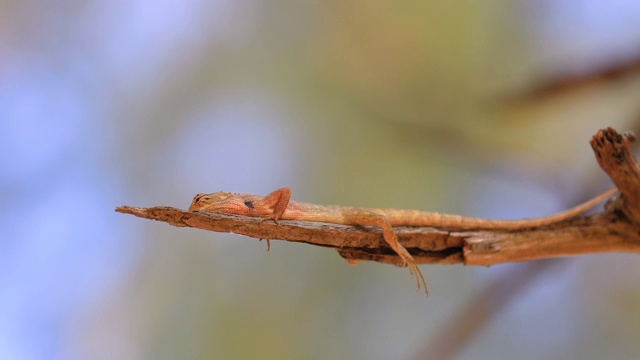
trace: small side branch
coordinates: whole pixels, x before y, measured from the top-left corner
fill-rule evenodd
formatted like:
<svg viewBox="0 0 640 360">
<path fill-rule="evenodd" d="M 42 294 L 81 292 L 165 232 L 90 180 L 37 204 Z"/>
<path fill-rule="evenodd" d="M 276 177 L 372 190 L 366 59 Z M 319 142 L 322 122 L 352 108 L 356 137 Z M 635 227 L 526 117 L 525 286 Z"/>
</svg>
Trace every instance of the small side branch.
<svg viewBox="0 0 640 360">
<path fill-rule="evenodd" d="M 622 216 L 634 224 L 640 224 L 640 168 L 630 149 L 631 143 L 636 140 L 636 135 L 632 133 L 618 134 L 613 128 L 608 128 L 599 131 L 590 142 L 600 166 L 609 176 L 618 188 L 621 194 L 617 202 L 613 203 L 612 210 L 620 212 L 618 216 Z"/>
<path fill-rule="evenodd" d="M 587 217 L 578 218 L 542 227 L 523 230 L 459 231 L 455 229 L 419 227 L 394 227 L 400 241 L 420 264 L 446 264 L 463 263 L 467 265 L 487 265 L 602 252 L 621 252 L 640 253 L 640 167 L 630 151 L 630 144 L 636 138 L 632 133 L 621 135 L 609 128 L 598 131 L 591 141 L 598 163 L 620 190 L 620 195 L 608 203 L 603 212 Z M 127 206 L 120 206 L 115 211 L 149 219 L 166 222 L 171 225 L 181 227 L 192 227 L 210 231 L 234 233 L 261 239 L 280 240 L 300 242 L 336 249 L 341 256 L 350 261 L 369 260 L 402 266 L 401 260 L 384 241 L 380 229 L 369 227 L 362 227 L 299 221 L 280 221 L 280 227 L 271 222 L 263 222 L 258 218 L 197 211 L 190 212 L 170 207 L 143 208 Z"/>
</svg>

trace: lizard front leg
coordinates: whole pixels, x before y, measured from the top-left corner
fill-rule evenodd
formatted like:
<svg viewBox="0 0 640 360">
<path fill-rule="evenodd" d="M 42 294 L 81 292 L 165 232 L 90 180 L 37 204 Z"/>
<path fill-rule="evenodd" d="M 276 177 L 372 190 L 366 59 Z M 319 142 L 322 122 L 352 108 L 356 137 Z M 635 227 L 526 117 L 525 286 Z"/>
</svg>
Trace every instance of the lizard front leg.
<svg viewBox="0 0 640 360">
<path fill-rule="evenodd" d="M 404 265 L 409 268 L 411 276 L 416 278 L 417 288 L 419 291 L 422 283 L 423 286 L 428 297 L 428 290 L 425 279 L 414 258 L 398 240 L 397 236 L 389 222 L 385 216 L 380 214 L 363 209 L 355 208 L 350 208 L 343 211 L 344 224 L 355 225 L 380 227 L 385 241 L 400 257 L 404 261 Z"/>
<path fill-rule="evenodd" d="M 262 217 L 260 224 L 265 221 L 272 220 L 279 226 L 280 225 L 279 220 L 289 204 L 291 192 L 289 188 L 281 188 L 272 192 L 261 199 L 258 200 L 253 203 L 254 208 L 267 213 L 260 216 Z M 270 239 L 266 239 L 267 245 L 267 253 L 270 253 Z"/>
<path fill-rule="evenodd" d="M 281 188 L 272 192 L 261 199 L 253 203 L 255 207 L 269 213 L 262 215 L 263 219 L 262 221 L 273 220 L 279 226 L 279 220 L 289 204 L 291 193 L 290 188 Z"/>
</svg>

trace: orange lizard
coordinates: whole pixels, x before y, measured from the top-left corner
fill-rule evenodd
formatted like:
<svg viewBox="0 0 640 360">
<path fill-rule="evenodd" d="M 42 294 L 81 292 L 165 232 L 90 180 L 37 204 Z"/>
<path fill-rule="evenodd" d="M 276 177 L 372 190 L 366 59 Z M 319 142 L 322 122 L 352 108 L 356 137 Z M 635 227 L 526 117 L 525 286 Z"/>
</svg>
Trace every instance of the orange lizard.
<svg viewBox="0 0 640 360">
<path fill-rule="evenodd" d="M 426 226 L 462 230 L 517 230 L 549 225 L 576 217 L 616 192 L 617 188 L 611 189 L 586 202 L 566 211 L 545 217 L 517 220 L 501 220 L 478 218 L 416 210 L 367 208 L 336 206 L 329 206 L 290 201 L 291 192 L 289 188 L 280 188 L 263 197 L 257 195 L 222 192 L 207 194 L 196 194 L 188 210 L 216 212 L 261 218 L 265 220 L 272 220 L 279 225 L 279 220 L 294 220 L 363 226 L 372 226 L 381 228 L 384 240 L 400 257 L 408 267 L 412 276 L 416 278 L 418 291 L 422 283 L 428 296 L 428 291 L 424 277 L 411 254 L 400 244 L 392 226 Z"/>
</svg>

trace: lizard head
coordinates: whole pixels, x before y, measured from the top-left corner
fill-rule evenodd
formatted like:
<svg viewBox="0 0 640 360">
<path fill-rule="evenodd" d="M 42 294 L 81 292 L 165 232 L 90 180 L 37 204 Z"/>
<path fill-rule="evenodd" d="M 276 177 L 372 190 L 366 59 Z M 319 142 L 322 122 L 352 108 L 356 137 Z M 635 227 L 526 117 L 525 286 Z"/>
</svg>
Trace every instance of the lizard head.
<svg viewBox="0 0 640 360">
<path fill-rule="evenodd" d="M 225 192 L 216 192 L 209 194 L 197 194 L 193 199 L 188 211 L 202 210 L 207 211 L 228 213 L 238 215 L 249 215 L 253 209 L 250 201 L 248 205 L 247 202 L 241 195 Z"/>
</svg>

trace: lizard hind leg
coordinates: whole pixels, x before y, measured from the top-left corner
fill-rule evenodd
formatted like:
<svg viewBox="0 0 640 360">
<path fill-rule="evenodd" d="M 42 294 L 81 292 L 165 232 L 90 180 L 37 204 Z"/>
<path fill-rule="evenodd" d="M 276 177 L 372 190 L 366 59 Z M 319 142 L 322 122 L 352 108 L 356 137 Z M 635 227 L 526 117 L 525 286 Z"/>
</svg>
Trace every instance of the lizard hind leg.
<svg viewBox="0 0 640 360">
<path fill-rule="evenodd" d="M 428 290 L 425 279 L 414 258 L 399 241 L 392 227 L 385 216 L 377 213 L 356 208 L 351 208 L 343 213 L 346 223 L 364 226 L 373 226 L 380 227 L 385 241 L 400 257 L 409 269 L 411 276 L 416 279 L 417 287 L 418 292 L 422 285 L 428 297 Z"/>
<path fill-rule="evenodd" d="M 423 274 L 419 268 L 414 258 L 409 253 L 397 240 L 397 236 L 393 232 L 393 237 L 395 241 L 399 247 L 398 249 L 394 249 L 402 259 L 404 261 L 404 265 L 408 267 L 410 272 L 411 276 L 415 278 L 417 286 L 417 291 L 420 291 L 421 285 L 424 286 L 424 290 L 426 295 L 428 296 L 428 290 L 427 286 L 426 281 Z M 385 236 L 385 240 L 388 238 Z"/>
</svg>

